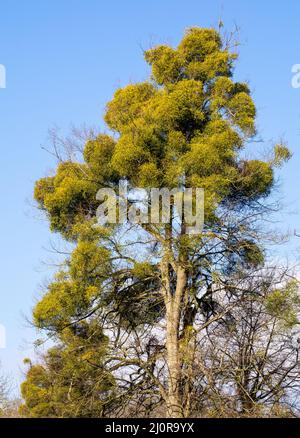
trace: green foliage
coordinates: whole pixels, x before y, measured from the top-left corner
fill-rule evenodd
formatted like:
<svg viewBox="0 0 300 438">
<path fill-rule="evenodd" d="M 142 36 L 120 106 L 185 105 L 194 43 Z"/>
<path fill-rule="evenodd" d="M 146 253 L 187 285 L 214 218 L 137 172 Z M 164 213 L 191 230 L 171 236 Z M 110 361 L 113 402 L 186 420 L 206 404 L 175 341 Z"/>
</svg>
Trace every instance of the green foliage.
<svg viewBox="0 0 300 438">
<path fill-rule="evenodd" d="M 102 364 L 106 353 L 107 341 L 98 325 L 94 321 L 88 324 L 84 322 L 65 332 L 61 344 L 48 350 L 41 364 L 31 365 L 28 370 L 26 380 L 21 387 L 22 396 L 25 402 L 20 409 L 20 413 L 24 416 L 36 418 L 41 417 L 102 417 L 104 410 L 104 406 L 114 388 L 114 379 L 109 373 L 105 371 Z"/>
<path fill-rule="evenodd" d="M 94 210 L 96 206 L 95 196 L 98 186 L 92 179 L 87 165 L 77 163 L 65 162 L 58 165 L 56 176 L 49 178 L 44 178 L 37 182 L 35 189 L 35 198 L 41 207 L 47 212 L 50 222 L 51 230 L 61 232 L 68 238 L 72 237 L 72 226 L 81 221 L 90 212 Z"/>
<path fill-rule="evenodd" d="M 281 143 L 282 144 L 277 144 L 274 149 L 274 158 L 273 162 L 274 166 L 280 167 L 282 164 L 290 159 L 292 155 L 287 146 Z"/>
<path fill-rule="evenodd" d="M 159 46 L 145 52 L 145 59 L 152 67 L 152 72 L 154 80 L 161 85 L 166 85 L 177 82 L 182 79 L 191 79 L 207 81 L 219 75 L 231 76 L 231 65 L 233 60 L 236 59 L 236 55 L 222 50 L 222 42 L 219 34 L 213 29 L 190 28 L 176 50 L 166 46 Z"/>
<path fill-rule="evenodd" d="M 243 161 L 240 165 L 240 172 L 235 184 L 238 185 L 233 187 L 234 192 L 232 194 L 233 197 L 240 197 L 246 200 L 252 199 L 254 200 L 259 198 L 265 196 L 269 195 L 271 189 L 274 181 L 273 169 L 269 163 L 256 160 L 250 161 Z"/>
<path fill-rule="evenodd" d="M 103 134 L 98 136 L 95 140 L 89 140 L 86 144 L 83 155 L 86 162 L 92 175 L 93 179 L 100 184 L 105 184 L 112 181 L 116 179 L 117 181 L 117 176 L 113 169 L 112 170 L 111 161 L 115 148 L 116 144 L 112 137 Z"/>
<path fill-rule="evenodd" d="M 48 214 L 52 230 L 61 232 L 67 238 L 74 239 L 73 229 L 76 224 L 85 221 L 93 215 L 97 206 L 95 199 L 97 191 L 102 186 L 113 186 L 122 178 L 126 178 L 130 184 L 142 187 L 179 187 L 184 179 L 186 186 L 196 186 L 205 188 L 207 199 L 206 221 L 215 220 L 215 211 L 223 200 L 232 199 L 250 202 L 269 193 L 273 183 L 273 166 L 289 158 L 289 151 L 282 146 L 274 148 L 276 157 L 271 164 L 257 160 L 247 161 L 239 159 L 239 153 L 246 141 L 254 135 L 256 110 L 247 84 L 233 82 L 232 77 L 233 63 L 237 56 L 223 46 L 220 35 L 213 29 L 190 28 L 176 49 L 161 45 L 145 52 L 145 59 L 151 65 L 153 81 L 133 84 L 118 90 L 106 109 L 105 120 L 110 129 L 117 133 L 117 140 L 105 134 L 87 142 L 83 155 L 85 162 L 80 164 L 67 162 L 59 165 L 55 176 L 42 179 L 36 184 L 35 197 L 39 204 Z"/>
<path fill-rule="evenodd" d="M 283 324 L 286 328 L 291 328 L 298 324 L 299 324 L 299 313 L 300 307 L 299 286 L 299 282 L 296 280 L 292 280 L 280 288 L 276 289 L 267 297 L 266 302 L 266 307 L 269 312 L 273 315 L 281 320 Z"/>
</svg>

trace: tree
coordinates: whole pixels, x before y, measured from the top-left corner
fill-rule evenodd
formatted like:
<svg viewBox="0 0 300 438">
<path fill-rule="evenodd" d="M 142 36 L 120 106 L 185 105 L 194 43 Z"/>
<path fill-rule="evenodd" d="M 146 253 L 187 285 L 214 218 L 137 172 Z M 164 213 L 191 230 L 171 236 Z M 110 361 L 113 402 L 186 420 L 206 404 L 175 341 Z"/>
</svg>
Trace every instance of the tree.
<svg viewBox="0 0 300 438">
<path fill-rule="evenodd" d="M 197 337 L 212 323 L 224 317 L 228 311 L 222 305 L 222 297 L 242 295 L 235 278 L 242 272 L 246 276 L 249 269 L 263 264 L 265 256 L 258 224 L 264 214 L 270 213 L 265 201 L 274 184 L 274 168 L 289 158 L 289 151 L 283 144 L 276 145 L 269 161 L 246 159 L 242 152 L 255 136 L 255 107 L 247 84 L 233 82 L 233 67 L 237 56 L 215 29 L 190 28 L 176 49 L 163 45 L 145 51 L 145 58 L 152 68 L 151 80 L 119 89 L 107 106 L 105 120 L 113 135 L 101 134 L 88 140 L 79 158 L 62 160 L 58 153 L 59 161 L 55 175 L 41 179 L 36 183 L 35 198 L 49 219 L 51 230 L 59 233 L 75 247 L 33 313 L 35 325 L 60 339 L 69 326 L 76 327 L 79 322 L 93 318 L 101 322 L 109 337 L 112 356 L 106 365 L 119 382 L 126 382 L 127 393 L 138 387 L 147 395 L 147 381 L 151 380 L 151 392 L 157 394 L 156 403 L 166 406 L 166 415 L 170 417 L 188 416 L 190 412 L 189 392 L 193 382 L 192 366 Z M 134 187 L 178 189 L 185 192 L 187 188 L 197 187 L 205 189 L 203 232 L 195 236 L 188 233 L 190 224 L 184 215 L 177 215 L 172 201 L 168 223 L 109 224 L 96 227 L 97 193 L 100 188 L 114 189 L 122 202 L 122 195 L 119 191 L 120 181 L 126 181 L 131 192 L 127 200 L 129 207 L 136 205 Z M 124 372 L 130 373 L 130 379 L 124 379 Z M 151 196 L 145 200 L 151 206 Z"/>
<path fill-rule="evenodd" d="M 202 338 L 201 353 L 205 355 L 203 362 L 211 381 L 204 402 L 205 410 L 209 416 L 294 416 L 299 414 L 299 408 L 297 402 L 300 386 L 299 352 L 300 352 L 298 320 L 300 300 L 298 292 L 298 281 L 290 275 L 289 271 L 276 268 L 267 268 L 253 271 L 246 280 L 245 291 L 240 302 L 230 310 L 225 319 L 209 326 L 207 336 Z M 195 399 L 193 403 L 197 406 L 204 401 Z"/>
</svg>

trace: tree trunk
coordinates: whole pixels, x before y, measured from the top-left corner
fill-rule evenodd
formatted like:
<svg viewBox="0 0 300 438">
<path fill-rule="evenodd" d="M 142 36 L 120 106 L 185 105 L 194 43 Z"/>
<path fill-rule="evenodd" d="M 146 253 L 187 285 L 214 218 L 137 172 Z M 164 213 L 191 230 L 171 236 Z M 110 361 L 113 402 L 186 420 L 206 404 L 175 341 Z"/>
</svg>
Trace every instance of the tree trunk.
<svg viewBox="0 0 300 438">
<path fill-rule="evenodd" d="M 181 363 L 179 351 L 179 332 L 181 312 L 182 303 L 182 299 L 186 285 L 186 271 L 181 267 L 179 267 L 177 273 L 177 281 L 175 294 L 173 296 L 169 294 L 166 304 L 166 322 L 167 326 L 166 341 L 168 376 L 168 387 L 167 410 L 167 418 L 179 418 L 183 417 L 183 413 L 182 398 L 180 393 L 181 371 Z"/>
</svg>

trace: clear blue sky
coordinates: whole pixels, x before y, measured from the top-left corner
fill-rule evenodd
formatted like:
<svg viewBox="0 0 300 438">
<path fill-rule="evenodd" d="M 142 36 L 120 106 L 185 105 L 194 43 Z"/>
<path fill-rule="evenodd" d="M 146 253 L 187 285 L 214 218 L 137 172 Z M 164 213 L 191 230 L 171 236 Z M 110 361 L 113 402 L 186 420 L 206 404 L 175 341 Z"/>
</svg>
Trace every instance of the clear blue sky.
<svg viewBox="0 0 300 438">
<path fill-rule="evenodd" d="M 149 73 L 142 56 L 142 49 L 161 42 L 177 44 L 185 28 L 193 25 L 208 26 L 216 24 L 220 16 L 229 30 L 236 24 L 241 27 L 240 58 L 236 72 L 237 78 L 250 81 L 258 109 L 258 126 L 263 137 L 268 141 L 283 136 L 294 153 L 293 159 L 282 172 L 282 193 L 295 210 L 300 210 L 299 180 L 300 156 L 300 91 L 291 87 L 291 66 L 300 63 L 300 3 L 296 0 L 282 1 L 186 0 L 142 1 L 60 0 L 43 1 L 33 0 L 2 0 L 0 11 L 0 63 L 7 67 L 7 90 L 0 89 L 0 128 L 1 170 L 0 175 L 1 207 L 0 226 L 1 234 L 0 267 L 1 271 L 0 292 L 0 324 L 5 325 L 7 332 L 7 348 L 0 350 L 0 359 L 5 370 L 20 380 L 21 359 L 31 353 L 29 342 L 35 338 L 35 332 L 26 326 L 24 315 L 30 316 L 30 310 L 39 292 L 39 284 L 48 273 L 41 268 L 40 261 L 48 257 L 42 247 L 48 245 L 50 236 L 46 223 L 36 219 L 26 200 L 31 199 L 34 181 L 43 175 L 54 164 L 49 156 L 39 146 L 46 141 L 48 128 L 55 124 L 67 130 L 71 123 L 103 126 L 102 117 L 105 102 L 109 100 L 117 86 L 144 79 Z M 299 214 L 286 217 L 285 227 L 300 227 Z"/>
</svg>

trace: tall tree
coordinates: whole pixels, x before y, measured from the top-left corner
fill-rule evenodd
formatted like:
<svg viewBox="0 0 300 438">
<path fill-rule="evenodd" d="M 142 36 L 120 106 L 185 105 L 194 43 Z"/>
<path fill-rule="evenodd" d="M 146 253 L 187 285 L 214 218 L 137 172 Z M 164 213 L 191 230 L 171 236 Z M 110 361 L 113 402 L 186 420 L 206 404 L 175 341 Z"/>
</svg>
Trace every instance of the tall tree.
<svg viewBox="0 0 300 438">
<path fill-rule="evenodd" d="M 264 201 L 274 185 L 274 168 L 290 157 L 285 145 L 276 145 L 270 160 L 247 159 L 243 151 L 255 136 L 255 108 L 248 85 L 233 81 L 233 68 L 237 55 L 232 51 L 230 41 L 224 41 L 215 29 L 191 28 L 186 33 L 177 48 L 161 45 L 146 51 L 145 58 L 152 70 L 151 80 L 119 89 L 107 106 L 105 120 L 113 135 L 101 134 L 87 141 L 79 159 L 60 160 L 55 175 L 38 180 L 35 189 L 35 199 L 48 216 L 52 232 L 58 232 L 76 247 L 34 310 L 34 320 L 37 327 L 47 330 L 59 339 L 70 326 L 76 327 L 81 321 L 95 318 L 109 334 L 112 357 L 107 363 L 117 379 L 124 382 L 119 370 L 134 369 L 137 375 L 135 380 L 130 379 L 129 386 L 151 380 L 166 408 L 166 415 L 170 417 L 188 416 L 190 411 L 189 388 L 186 384 L 187 376 L 192 376 L 191 370 L 197 335 L 213 321 L 223 318 L 226 311 L 222 306 L 219 296 L 237 296 L 242 293 L 237 280 L 239 273 L 264 263 L 264 252 L 257 224 L 262 215 L 268 211 Z M 100 188 L 114 189 L 122 202 L 119 183 L 126 181 L 131 192 L 127 200 L 130 208 L 136 204 L 134 187 L 184 190 L 190 187 L 204 188 L 205 192 L 203 231 L 197 235 L 188 234 L 190 224 L 186 217 L 177 214 L 172 204 L 168 223 L 109 224 L 96 227 L 97 193 Z M 150 194 L 147 201 L 151 208 Z"/>
<path fill-rule="evenodd" d="M 233 307 L 229 311 L 223 320 L 210 325 L 206 336 L 202 336 L 199 351 L 203 358 L 199 360 L 209 378 L 206 387 L 207 393 L 197 403 L 197 397 L 193 397 L 196 412 L 202 404 L 202 411 L 206 411 L 206 415 L 217 416 L 299 416 L 299 407 L 297 401 L 299 396 L 300 380 L 299 355 L 300 351 L 299 326 L 299 312 L 300 308 L 299 287 L 298 281 L 285 269 L 270 267 L 262 269 L 255 270 L 245 278 L 243 295 L 240 301 Z M 197 387 L 195 383 L 194 393 Z"/>
</svg>

